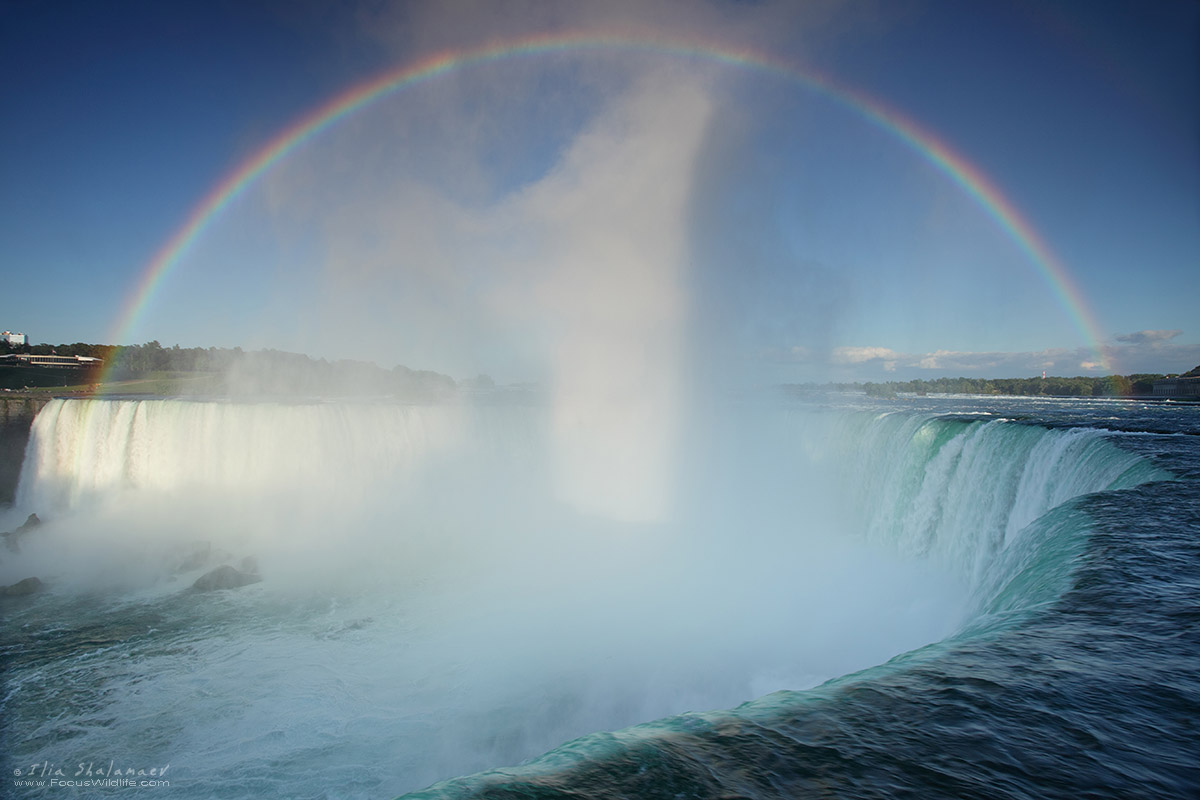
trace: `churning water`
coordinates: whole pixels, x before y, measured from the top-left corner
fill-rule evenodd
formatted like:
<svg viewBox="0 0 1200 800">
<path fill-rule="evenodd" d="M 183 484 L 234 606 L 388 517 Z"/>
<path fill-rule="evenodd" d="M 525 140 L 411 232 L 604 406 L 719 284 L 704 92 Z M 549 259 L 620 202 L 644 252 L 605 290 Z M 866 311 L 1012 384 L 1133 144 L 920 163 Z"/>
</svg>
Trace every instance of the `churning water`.
<svg viewBox="0 0 1200 800">
<path fill-rule="evenodd" d="M 49 588 L 30 597 L 4 599 L 3 765 L 14 796 L 49 797 L 105 771 L 166 769 L 164 786 L 98 790 L 171 797 L 383 797 L 424 789 L 424 796 L 555 797 L 797 796 L 884 797 L 1190 796 L 1200 787 L 1197 670 L 1200 575 L 1200 407 L 924 398 L 859 406 L 785 402 L 736 405 L 686 421 L 677 445 L 627 469 L 581 457 L 579 432 L 535 402 L 497 402 L 421 407 L 381 403 L 244 404 L 162 400 L 54 400 L 35 420 L 16 505 L 0 523 L 12 530 L 32 511 L 45 520 L 0 561 L 0 584 L 38 575 Z M 257 569 L 263 581 L 237 589 L 195 593 L 192 582 L 221 563 Z"/>
</svg>

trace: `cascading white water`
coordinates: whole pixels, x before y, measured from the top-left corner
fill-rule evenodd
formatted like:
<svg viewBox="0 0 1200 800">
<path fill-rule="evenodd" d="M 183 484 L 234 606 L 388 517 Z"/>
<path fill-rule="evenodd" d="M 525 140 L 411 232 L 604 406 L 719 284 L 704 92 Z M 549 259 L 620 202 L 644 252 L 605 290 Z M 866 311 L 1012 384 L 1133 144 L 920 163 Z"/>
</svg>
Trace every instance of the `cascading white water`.
<svg viewBox="0 0 1200 800">
<path fill-rule="evenodd" d="M 48 521 L 2 569 L 8 581 L 36 573 L 51 582 L 57 602 L 95 595 L 104 618 L 152 614 L 151 634 L 135 630 L 69 680 L 101 682 L 97 697 L 64 708 L 78 746 L 98 750 L 153 740 L 157 755 L 187 754 L 186 769 L 244 787 L 260 777 L 267 793 L 286 794 L 305 781 L 347 781 L 365 794 L 394 793 L 446 777 L 532 757 L 574 736 L 686 711 L 725 708 L 777 689 L 801 689 L 950 635 L 976 606 L 970 593 L 1028 524 L 1073 495 L 1142 480 L 1137 461 L 1092 431 L 1049 430 L 1001 421 L 967 422 L 899 414 L 732 409 L 719 421 L 695 426 L 664 521 L 632 521 L 577 504 L 579 481 L 562 481 L 551 415 L 537 406 L 225 403 L 56 400 L 35 421 L 14 517 L 35 510 Z M 205 568 L 255 556 L 265 581 L 233 592 L 194 596 L 184 591 Z M 33 697 L 62 697 L 49 672 L 23 682 Z M 55 749 L 46 743 L 21 756 L 36 758 Z M 281 774 L 261 778 L 261 765 L 269 760 Z"/>
<path fill-rule="evenodd" d="M 1129 487 L 1164 475 L 1139 458 L 1110 444 L 1104 431 L 1082 428 L 1050 430 L 1005 419 L 937 418 L 907 414 L 833 414 L 822 424 L 814 425 L 811 417 L 797 416 L 810 457 L 852 494 L 841 499 L 859 511 L 853 525 L 870 539 L 911 554 L 940 560 L 977 584 L 994 565 L 995 557 L 1039 517 L 1073 498 L 1096 491 Z"/>
</svg>

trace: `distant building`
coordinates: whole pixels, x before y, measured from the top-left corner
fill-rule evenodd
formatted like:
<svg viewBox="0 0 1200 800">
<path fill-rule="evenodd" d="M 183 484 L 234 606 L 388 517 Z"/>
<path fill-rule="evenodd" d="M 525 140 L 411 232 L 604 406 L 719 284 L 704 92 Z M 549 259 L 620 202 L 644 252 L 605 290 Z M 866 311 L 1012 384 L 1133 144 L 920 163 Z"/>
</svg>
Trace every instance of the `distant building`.
<svg viewBox="0 0 1200 800">
<path fill-rule="evenodd" d="M 0 366 L 25 366 L 74 368 L 92 366 L 102 363 L 102 359 L 84 356 L 34 355 L 24 354 L 0 355 Z"/>
<path fill-rule="evenodd" d="M 28 338 L 26 334 L 22 333 L 16 333 L 8 331 L 0 332 L 0 340 L 4 340 L 11 345 L 28 345 Z"/>
<path fill-rule="evenodd" d="M 1153 396 L 1157 397 L 1180 398 L 1200 398 L 1200 377 L 1177 377 L 1154 381 L 1153 386 Z"/>
</svg>

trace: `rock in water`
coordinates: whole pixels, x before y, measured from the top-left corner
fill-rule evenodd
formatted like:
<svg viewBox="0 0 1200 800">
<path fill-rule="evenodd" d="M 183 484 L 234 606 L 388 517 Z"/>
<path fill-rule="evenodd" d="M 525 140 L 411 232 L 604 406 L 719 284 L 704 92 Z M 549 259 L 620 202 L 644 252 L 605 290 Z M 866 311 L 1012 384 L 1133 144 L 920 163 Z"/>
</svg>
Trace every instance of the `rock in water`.
<svg viewBox="0 0 1200 800">
<path fill-rule="evenodd" d="M 19 552 L 19 540 L 30 531 L 42 523 L 35 513 L 29 515 L 25 522 L 15 530 L 10 532 L 5 532 L 2 534 L 8 549 L 14 552 Z"/>
<path fill-rule="evenodd" d="M 199 591 L 208 591 L 236 588 L 261 581 L 258 575 L 243 572 L 229 565 L 223 565 L 206 573 L 196 580 L 192 588 Z"/>
<path fill-rule="evenodd" d="M 11 585 L 0 587 L 0 596 L 9 597 L 14 597 L 30 595 L 40 591 L 45 588 L 45 584 L 37 577 L 29 577 Z"/>
</svg>

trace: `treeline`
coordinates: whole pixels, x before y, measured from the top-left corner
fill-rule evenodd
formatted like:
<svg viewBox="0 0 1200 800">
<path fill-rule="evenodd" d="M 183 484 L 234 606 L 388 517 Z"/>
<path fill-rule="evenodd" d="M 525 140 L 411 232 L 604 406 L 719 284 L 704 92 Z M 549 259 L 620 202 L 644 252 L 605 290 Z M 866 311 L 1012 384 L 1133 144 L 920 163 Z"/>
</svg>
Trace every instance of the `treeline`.
<svg viewBox="0 0 1200 800">
<path fill-rule="evenodd" d="M 313 359 L 305 355 L 272 350 L 246 352 L 239 348 L 196 348 L 164 347 L 156 340 L 140 345 L 120 346 L 79 343 L 52 345 L 46 344 L 15 346 L 0 341 L 0 355 L 10 353 L 74 355 L 98 358 L 104 361 L 102 376 L 108 381 L 119 381 L 166 375 L 179 377 L 209 375 L 213 381 L 196 385 L 199 390 L 235 394 L 260 395 L 398 395 L 414 399 L 441 399 L 455 392 L 457 383 L 448 376 L 431 371 L 415 370 L 399 365 L 390 370 L 362 361 Z M 473 385 L 491 381 L 484 376 L 467 383 Z M 90 374 L 86 382 L 99 381 L 101 374 Z"/>
<path fill-rule="evenodd" d="M 102 358 L 116 347 L 108 345 L 101 345 L 81 343 L 53 345 L 44 343 L 35 345 L 14 345 L 5 340 L 0 340 L 0 355 L 19 354 L 48 355 L 76 355 Z"/>
<path fill-rule="evenodd" d="M 102 359 L 105 363 L 105 372 L 115 379 L 138 377 L 154 372 L 218 372 L 226 370 L 236 361 L 245 355 L 240 348 L 227 349 L 219 348 L 165 348 L 156 340 L 142 345 L 122 346 L 83 343 L 63 344 L 11 345 L 0 341 L 0 354 L 15 353 L 41 355 L 85 356 Z"/>
<path fill-rule="evenodd" d="M 829 387 L 841 391 L 862 391 L 871 396 L 889 396 L 901 393 L 922 394 L 961 394 L 1025 396 L 1112 397 L 1147 396 L 1153 394 L 1153 383 L 1171 375 L 1138 373 L 1129 375 L 1115 375 L 1100 377 L 1046 377 L 999 379 L 983 379 L 960 377 L 922 380 L 833 384 Z"/>
</svg>

